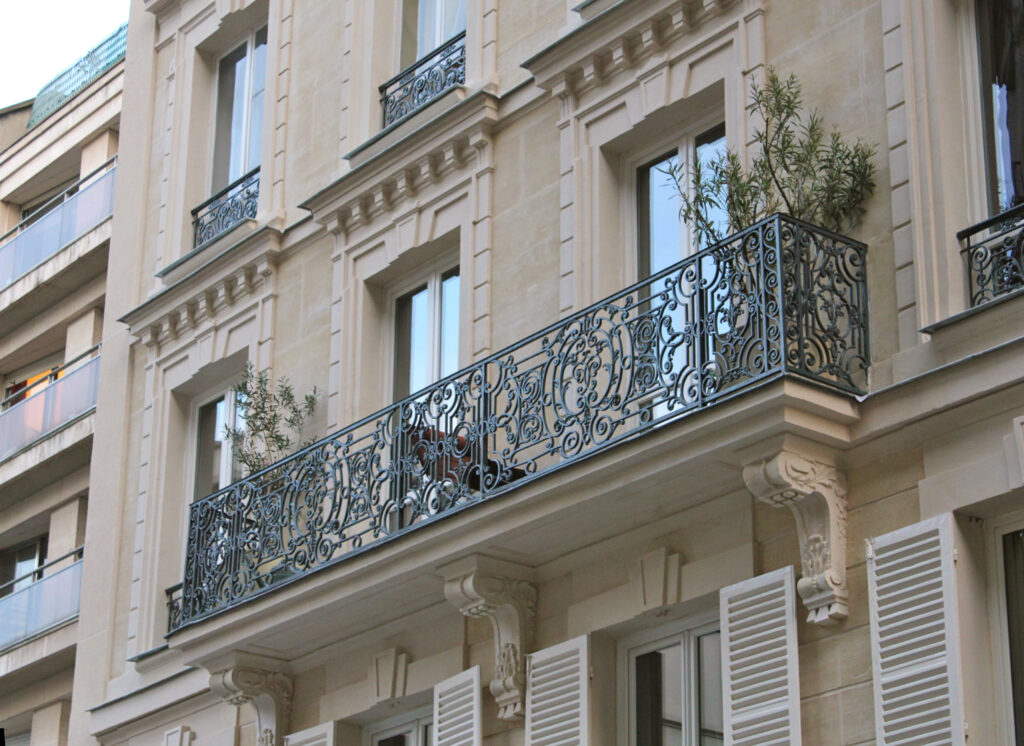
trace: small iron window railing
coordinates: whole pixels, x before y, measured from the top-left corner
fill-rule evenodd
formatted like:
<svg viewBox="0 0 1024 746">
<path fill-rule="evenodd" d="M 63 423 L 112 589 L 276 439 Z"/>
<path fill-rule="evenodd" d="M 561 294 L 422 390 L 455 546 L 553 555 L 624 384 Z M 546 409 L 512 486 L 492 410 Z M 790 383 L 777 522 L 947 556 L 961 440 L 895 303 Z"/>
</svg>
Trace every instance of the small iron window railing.
<svg viewBox="0 0 1024 746">
<path fill-rule="evenodd" d="M 383 122 L 385 128 L 413 113 L 452 88 L 465 84 L 465 67 L 466 61 L 465 32 L 462 32 L 411 65 L 380 87 Z"/>
<path fill-rule="evenodd" d="M 956 235 L 962 246 L 961 252 L 967 267 L 969 299 L 972 308 L 1024 287 L 1024 205 L 1020 205 L 960 232 Z"/>
<path fill-rule="evenodd" d="M 438 382 L 190 506 L 183 586 L 169 590 L 170 632 L 230 608 L 305 575 L 455 513 L 656 428 L 785 375 L 798 376 L 842 392 L 862 393 L 869 358 L 865 245 L 779 214 L 759 223 Z"/>
<path fill-rule="evenodd" d="M 19 390 L 0 402 L 0 459 L 5 459 L 58 429 L 92 409 L 96 405 L 99 371 L 99 347 L 97 346 L 47 374 L 52 383 L 26 397 Z"/>
<path fill-rule="evenodd" d="M 115 157 L 40 207 L 0 238 L 0 290 L 42 263 L 112 215 L 117 162 Z"/>
<path fill-rule="evenodd" d="M 76 617 L 79 612 L 83 547 L 79 547 L 23 575 L 0 586 L 0 650 L 8 648 L 40 634 Z M 71 564 L 56 570 L 51 568 L 70 560 Z"/>
<path fill-rule="evenodd" d="M 194 238 L 192 247 L 197 248 L 215 240 L 246 220 L 255 219 L 257 212 L 261 169 L 257 167 L 216 193 L 192 211 Z"/>
</svg>

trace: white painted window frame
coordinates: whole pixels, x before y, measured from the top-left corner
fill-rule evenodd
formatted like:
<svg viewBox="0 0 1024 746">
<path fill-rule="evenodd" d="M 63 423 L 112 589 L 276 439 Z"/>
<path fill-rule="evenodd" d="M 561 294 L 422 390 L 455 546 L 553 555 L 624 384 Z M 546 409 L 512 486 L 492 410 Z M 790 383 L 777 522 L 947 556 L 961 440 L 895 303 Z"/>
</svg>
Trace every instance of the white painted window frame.
<svg viewBox="0 0 1024 746">
<path fill-rule="evenodd" d="M 683 746 L 699 746 L 699 724 L 694 716 L 699 710 L 699 692 L 696 665 L 696 645 L 699 637 L 706 634 L 721 631 L 718 611 L 708 611 L 650 629 L 643 630 L 623 637 L 618 641 L 616 651 L 618 718 L 618 743 L 624 746 L 645 746 L 636 742 L 636 713 L 635 660 L 637 656 L 680 642 L 682 643 L 683 703 L 684 720 L 691 726 L 683 730 Z"/>
<path fill-rule="evenodd" d="M 363 728 L 362 746 L 377 746 L 384 739 L 400 735 L 412 735 L 410 746 L 427 746 L 427 742 L 423 735 L 425 730 L 433 728 L 433 712 L 431 704 L 378 722 Z"/>
<path fill-rule="evenodd" d="M 998 741 L 1002 743 L 1012 743 L 1015 725 L 1013 714 L 1013 694 L 1010 662 L 1009 639 L 1005 584 L 1005 569 L 1002 542 L 1003 535 L 1024 528 L 1024 508 L 986 522 L 986 541 L 988 552 L 988 603 L 990 611 L 990 629 L 993 647 L 996 701 L 996 721 Z"/>
<path fill-rule="evenodd" d="M 235 390 L 237 380 L 208 389 L 200 395 L 193 398 L 189 408 L 189 418 L 188 447 L 186 453 L 186 472 L 187 480 L 185 484 L 190 486 L 191 495 L 189 503 L 207 496 L 195 493 L 198 470 L 199 429 L 199 410 L 221 398 L 225 399 L 226 407 L 225 426 L 238 426 L 238 410 Z M 229 439 L 225 439 L 219 469 L 219 477 L 222 485 L 231 484 L 231 464 L 234 459 L 233 448 Z M 188 518 L 185 510 L 186 523 Z"/>
</svg>

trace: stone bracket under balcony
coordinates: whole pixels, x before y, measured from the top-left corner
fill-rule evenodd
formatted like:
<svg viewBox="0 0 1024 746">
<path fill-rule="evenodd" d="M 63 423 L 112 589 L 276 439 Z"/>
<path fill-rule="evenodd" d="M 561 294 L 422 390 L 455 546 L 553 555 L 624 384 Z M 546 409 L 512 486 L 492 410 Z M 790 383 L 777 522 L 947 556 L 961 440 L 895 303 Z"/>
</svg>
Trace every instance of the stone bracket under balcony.
<svg viewBox="0 0 1024 746">
<path fill-rule="evenodd" d="M 845 476 L 832 462 L 823 460 L 819 456 L 792 450 L 781 450 L 771 458 L 743 467 L 743 478 L 750 491 L 760 500 L 777 508 L 788 507 L 793 513 L 800 545 L 802 575 L 797 584 L 797 590 L 808 610 L 807 622 L 828 626 L 848 617 L 848 592 L 846 579 L 847 489 Z"/>
</svg>

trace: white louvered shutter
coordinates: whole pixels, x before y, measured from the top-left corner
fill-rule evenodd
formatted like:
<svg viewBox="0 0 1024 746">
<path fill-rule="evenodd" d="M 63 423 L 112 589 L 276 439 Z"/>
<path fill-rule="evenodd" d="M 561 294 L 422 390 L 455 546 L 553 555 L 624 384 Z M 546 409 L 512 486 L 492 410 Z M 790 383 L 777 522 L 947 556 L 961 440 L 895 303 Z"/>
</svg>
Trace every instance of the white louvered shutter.
<svg viewBox="0 0 1024 746">
<path fill-rule="evenodd" d="M 801 743 L 795 583 L 793 568 L 789 566 L 722 589 L 720 594 L 725 742 L 727 746 L 766 746 L 770 744 L 797 746 Z"/>
<path fill-rule="evenodd" d="M 877 744 L 889 745 L 944 744 L 961 745 L 965 743 L 959 656 L 952 521 L 948 513 L 868 541 L 867 562 L 870 605 Z"/>
<path fill-rule="evenodd" d="M 529 655 L 526 713 L 526 746 L 589 746 L 589 652 L 588 637 L 584 635 Z"/>
<path fill-rule="evenodd" d="M 480 666 L 475 666 L 470 669 L 437 684 L 434 689 L 433 721 L 435 746 L 482 746 Z"/>
</svg>

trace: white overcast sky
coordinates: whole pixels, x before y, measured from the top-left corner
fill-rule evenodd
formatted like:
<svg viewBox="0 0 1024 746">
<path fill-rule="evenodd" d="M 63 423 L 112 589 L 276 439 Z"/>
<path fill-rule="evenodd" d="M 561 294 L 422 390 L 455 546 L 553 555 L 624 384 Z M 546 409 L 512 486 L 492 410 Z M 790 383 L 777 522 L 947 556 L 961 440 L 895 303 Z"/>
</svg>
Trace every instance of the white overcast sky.
<svg viewBox="0 0 1024 746">
<path fill-rule="evenodd" d="M 130 0 L 0 0 L 0 16 L 2 20 L 3 40 L 0 44 L 0 108 L 34 97 L 40 88 L 83 56 L 127 20 Z"/>
</svg>

